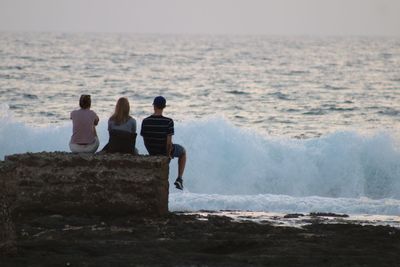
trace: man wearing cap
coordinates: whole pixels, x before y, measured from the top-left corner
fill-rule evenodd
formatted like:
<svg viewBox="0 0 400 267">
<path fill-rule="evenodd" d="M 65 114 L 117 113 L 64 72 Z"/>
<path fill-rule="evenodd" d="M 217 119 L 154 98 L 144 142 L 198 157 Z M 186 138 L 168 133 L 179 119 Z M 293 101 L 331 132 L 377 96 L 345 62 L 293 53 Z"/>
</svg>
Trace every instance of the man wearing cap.
<svg viewBox="0 0 400 267">
<path fill-rule="evenodd" d="M 166 100 L 163 96 L 158 96 L 153 100 L 154 114 L 142 120 L 141 135 L 143 137 L 145 146 L 150 155 L 165 155 L 172 159 L 176 157 L 178 158 L 178 176 L 174 184 L 176 188 L 182 190 L 183 188 L 183 174 L 186 162 L 186 150 L 180 145 L 172 143 L 172 135 L 174 135 L 174 123 L 172 119 L 163 116 L 163 111 L 166 106 Z"/>
</svg>

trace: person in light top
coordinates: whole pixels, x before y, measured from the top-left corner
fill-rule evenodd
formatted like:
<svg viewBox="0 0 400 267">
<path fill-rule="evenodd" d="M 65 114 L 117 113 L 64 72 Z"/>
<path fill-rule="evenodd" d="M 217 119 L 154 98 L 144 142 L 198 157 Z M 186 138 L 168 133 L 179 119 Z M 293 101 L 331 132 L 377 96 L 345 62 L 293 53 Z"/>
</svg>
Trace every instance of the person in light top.
<svg viewBox="0 0 400 267">
<path fill-rule="evenodd" d="M 90 95 L 81 95 L 79 102 L 80 109 L 72 111 L 70 115 L 73 125 L 73 133 L 69 145 L 71 151 L 75 153 L 95 153 L 99 146 L 99 139 L 98 139 L 95 127 L 99 124 L 99 118 L 94 111 L 90 110 L 91 104 L 91 99 Z"/>
</svg>

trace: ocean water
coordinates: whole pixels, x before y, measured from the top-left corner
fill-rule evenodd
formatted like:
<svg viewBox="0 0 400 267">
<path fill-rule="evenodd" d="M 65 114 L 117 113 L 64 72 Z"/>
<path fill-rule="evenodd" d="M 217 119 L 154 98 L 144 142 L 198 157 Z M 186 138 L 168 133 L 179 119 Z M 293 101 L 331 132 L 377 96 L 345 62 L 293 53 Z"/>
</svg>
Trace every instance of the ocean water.
<svg viewBox="0 0 400 267">
<path fill-rule="evenodd" d="M 176 130 L 175 142 L 184 145 L 189 153 L 185 177 L 185 192 L 179 192 L 171 187 L 169 208 L 174 211 L 231 210 L 286 213 L 297 212 L 328 212 L 379 215 L 400 215 L 400 137 L 399 133 L 400 107 L 400 38 L 331 37 L 207 36 L 103 34 L 10 33 L 0 33 L 0 159 L 9 154 L 42 151 L 68 151 L 68 144 L 72 129 L 68 114 L 78 106 L 79 94 L 86 93 L 92 94 L 92 109 L 99 114 L 101 120 L 97 129 L 102 147 L 108 141 L 107 120 L 112 113 L 116 100 L 123 95 L 131 102 L 131 114 L 139 123 L 152 112 L 152 98 L 161 94 L 167 98 L 166 116 L 174 117 Z M 177 166 L 175 161 L 171 164 L 170 175 L 171 183 L 175 179 Z M 138 147 L 140 153 L 147 153 L 139 136 Z"/>
</svg>

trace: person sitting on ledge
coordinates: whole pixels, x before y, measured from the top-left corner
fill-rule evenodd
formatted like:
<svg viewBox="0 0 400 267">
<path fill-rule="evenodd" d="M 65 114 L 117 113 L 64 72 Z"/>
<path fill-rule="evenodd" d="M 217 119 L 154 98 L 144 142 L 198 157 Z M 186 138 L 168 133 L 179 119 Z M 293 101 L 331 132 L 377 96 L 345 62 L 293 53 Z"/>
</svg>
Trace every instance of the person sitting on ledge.
<svg viewBox="0 0 400 267">
<path fill-rule="evenodd" d="M 176 157 L 178 158 L 178 176 L 174 184 L 177 189 L 183 190 L 183 177 L 186 161 L 186 153 L 185 148 L 178 144 L 172 144 L 172 135 L 174 135 L 174 123 L 172 119 L 163 116 L 163 111 L 166 106 L 166 100 L 163 96 L 158 96 L 153 100 L 154 114 L 142 120 L 141 135 L 143 137 L 145 146 L 150 155 L 164 155 L 172 159 Z"/>
<path fill-rule="evenodd" d="M 80 108 L 81 109 L 72 111 L 70 115 L 73 125 L 73 133 L 69 145 L 71 151 L 75 153 L 95 153 L 99 145 L 99 139 L 98 139 L 95 127 L 98 125 L 99 119 L 97 115 L 94 111 L 90 110 L 91 104 L 91 99 L 90 95 L 81 95 L 79 102 Z"/>
<path fill-rule="evenodd" d="M 116 106 L 114 114 L 110 117 L 108 121 L 109 141 L 102 151 L 109 153 L 117 153 L 138 154 L 135 147 L 136 139 L 136 120 L 129 115 L 130 107 L 128 99 L 124 97 L 118 99 Z"/>
</svg>

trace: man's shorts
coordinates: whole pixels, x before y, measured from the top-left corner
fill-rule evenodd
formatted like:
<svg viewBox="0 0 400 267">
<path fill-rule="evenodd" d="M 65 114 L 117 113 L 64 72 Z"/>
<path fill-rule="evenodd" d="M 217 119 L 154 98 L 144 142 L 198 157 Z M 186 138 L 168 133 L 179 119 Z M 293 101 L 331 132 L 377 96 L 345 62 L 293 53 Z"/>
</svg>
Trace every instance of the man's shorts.
<svg viewBox="0 0 400 267">
<path fill-rule="evenodd" d="M 178 144 L 173 144 L 172 152 L 171 155 L 172 153 L 172 158 L 178 157 L 176 158 L 178 158 L 185 154 L 185 148 L 182 146 Z"/>
</svg>

